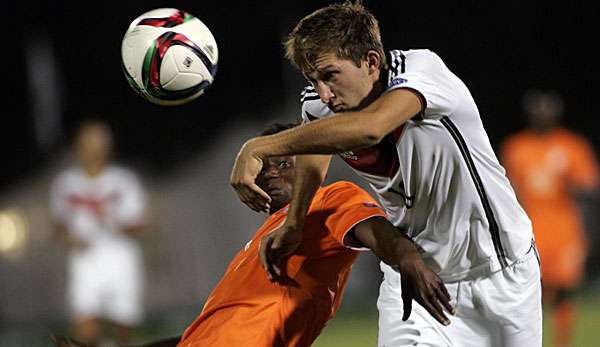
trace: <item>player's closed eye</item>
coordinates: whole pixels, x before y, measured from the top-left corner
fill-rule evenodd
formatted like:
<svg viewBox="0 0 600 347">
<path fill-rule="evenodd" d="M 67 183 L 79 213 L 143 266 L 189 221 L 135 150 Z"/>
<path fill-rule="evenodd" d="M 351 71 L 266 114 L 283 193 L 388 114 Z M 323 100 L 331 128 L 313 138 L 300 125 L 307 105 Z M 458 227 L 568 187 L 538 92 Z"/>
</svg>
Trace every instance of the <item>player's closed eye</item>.
<svg viewBox="0 0 600 347">
<path fill-rule="evenodd" d="M 338 72 L 339 71 L 326 71 L 325 73 L 324 71 L 321 77 L 321 78 L 324 82 L 328 82 L 334 80 Z"/>
</svg>

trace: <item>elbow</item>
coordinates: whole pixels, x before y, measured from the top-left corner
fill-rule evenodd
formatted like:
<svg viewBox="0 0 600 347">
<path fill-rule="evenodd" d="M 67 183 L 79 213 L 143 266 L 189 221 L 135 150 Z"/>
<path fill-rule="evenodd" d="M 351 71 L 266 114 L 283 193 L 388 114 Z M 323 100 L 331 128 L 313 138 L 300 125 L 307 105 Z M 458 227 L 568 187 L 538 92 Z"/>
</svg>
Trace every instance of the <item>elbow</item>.
<svg viewBox="0 0 600 347">
<path fill-rule="evenodd" d="M 387 134 L 383 131 L 377 127 L 372 124 L 368 124 L 361 130 L 363 131 L 364 147 L 368 147 L 373 146 L 379 143 L 384 139 Z"/>
<path fill-rule="evenodd" d="M 362 118 L 360 122 L 356 122 L 356 126 L 361 127 L 357 130 L 362 134 L 363 143 L 363 147 L 368 147 L 373 146 L 381 142 L 388 134 L 387 127 L 376 119 L 377 118 L 367 116 Z"/>
</svg>

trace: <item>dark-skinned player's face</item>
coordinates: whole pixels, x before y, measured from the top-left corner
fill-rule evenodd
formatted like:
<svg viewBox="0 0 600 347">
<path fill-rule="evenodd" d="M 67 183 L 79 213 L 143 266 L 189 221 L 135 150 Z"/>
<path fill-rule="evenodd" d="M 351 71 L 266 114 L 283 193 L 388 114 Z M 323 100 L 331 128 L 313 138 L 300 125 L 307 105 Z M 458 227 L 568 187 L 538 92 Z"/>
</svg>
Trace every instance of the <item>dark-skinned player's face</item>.
<svg viewBox="0 0 600 347">
<path fill-rule="evenodd" d="M 278 156 L 267 158 L 264 163 L 263 168 L 256 180 L 257 185 L 271 197 L 271 208 L 270 213 L 273 213 L 285 206 L 291 200 L 292 186 L 294 179 L 294 175 L 295 157 L 291 156 Z"/>
</svg>

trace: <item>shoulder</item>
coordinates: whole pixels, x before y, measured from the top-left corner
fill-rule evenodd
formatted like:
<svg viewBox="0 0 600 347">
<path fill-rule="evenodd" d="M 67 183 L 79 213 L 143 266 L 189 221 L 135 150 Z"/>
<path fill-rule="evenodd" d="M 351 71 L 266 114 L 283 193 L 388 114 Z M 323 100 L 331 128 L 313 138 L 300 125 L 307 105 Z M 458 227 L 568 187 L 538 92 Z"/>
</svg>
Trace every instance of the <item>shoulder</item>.
<svg viewBox="0 0 600 347">
<path fill-rule="evenodd" d="M 446 67 L 438 54 L 428 49 L 412 49 L 410 50 L 393 50 L 389 52 L 390 61 L 389 63 L 391 71 L 395 71 L 398 73 L 425 71 L 437 68 Z"/>
<path fill-rule="evenodd" d="M 127 182 L 137 182 L 138 180 L 137 176 L 134 171 L 126 167 L 116 164 L 114 164 L 107 167 L 105 171 L 105 176 L 113 180 L 117 180 Z"/>
<path fill-rule="evenodd" d="M 564 128 L 558 128 L 554 130 L 556 134 L 554 134 L 556 138 L 562 141 L 567 142 L 578 144 L 585 144 L 588 142 L 586 138 L 578 133 L 574 131 Z"/>
<path fill-rule="evenodd" d="M 318 94 L 312 86 L 306 86 L 300 94 L 300 98 L 302 113 L 302 118 L 304 122 L 308 122 L 316 120 L 322 118 L 326 117 L 333 112 L 328 108 L 326 104 L 322 102 Z"/>
<path fill-rule="evenodd" d="M 81 177 L 81 170 L 75 167 L 71 167 L 63 170 L 56 175 L 51 183 L 55 186 L 63 186 L 68 184 Z"/>
<path fill-rule="evenodd" d="M 529 132 L 525 131 L 520 131 L 520 132 L 510 135 L 502 142 L 503 147 L 509 147 L 520 146 L 525 144 L 529 142 L 531 139 Z"/>
<path fill-rule="evenodd" d="M 319 194 L 321 199 L 329 203 L 334 202 L 334 203 L 345 202 L 354 197 L 367 198 L 371 198 L 369 194 L 363 189 L 357 185 L 351 182 L 345 181 L 338 181 L 323 187 L 319 190 Z"/>
</svg>

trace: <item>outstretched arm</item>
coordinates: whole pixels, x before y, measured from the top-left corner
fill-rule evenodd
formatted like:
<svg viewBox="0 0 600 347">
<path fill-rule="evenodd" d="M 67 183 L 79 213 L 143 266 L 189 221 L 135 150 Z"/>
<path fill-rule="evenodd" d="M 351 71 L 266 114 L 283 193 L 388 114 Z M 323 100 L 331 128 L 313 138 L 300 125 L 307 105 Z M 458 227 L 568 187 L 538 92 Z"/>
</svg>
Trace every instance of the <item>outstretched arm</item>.
<svg viewBox="0 0 600 347">
<path fill-rule="evenodd" d="M 256 211 L 266 211 L 270 200 L 267 194 L 255 185 L 255 180 L 261 170 L 264 158 L 272 156 L 308 154 L 334 154 L 374 145 L 378 143 L 387 135 L 421 111 L 422 107 L 419 97 L 411 91 L 403 89 L 397 89 L 382 95 L 363 110 L 338 114 L 272 135 L 259 137 L 250 140 L 245 143 L 238 154 L 230 178 L 230 182 L 243 202 Z"/>
<path fill-rule="evenodd" d="M 366 220 L 356 225 L 353 231 L 353 236 L 358 241 L 372 250 L 377 257 L 400 273 L 402 285 L 402 296 L 404 308 L 403 321 L 409 318 L 412 308 L 412 299 L 416 300 L 420 304 L 437 320 L 446 326 L 451 323 L 442 309 L 444 308 L 453 315 L 455 311 L 450 302 L 451 298 L 441 279 L 430 269 L 424 263 L 418 251 L 412 241 L 386 219 L 381 217 Z"/>
<path fill-rule="evenodd" d="M 261 241 L 260 249 L 259 253 L 262 264 L 266 271 L 270 280 L 280 282 L 285 275 L 285 261 L 298 247 L 302 239 L 302 233 L 304 225 L 305 217 L 315 193 L 325 179 L 331 159 L 331 155 L 301 155 L 296 158 L 295 171 L 295 176 L 292 193 L 292 197 L 285 222 L 282 226 L 275 231 L 265 236 Z"/>
</svg>

